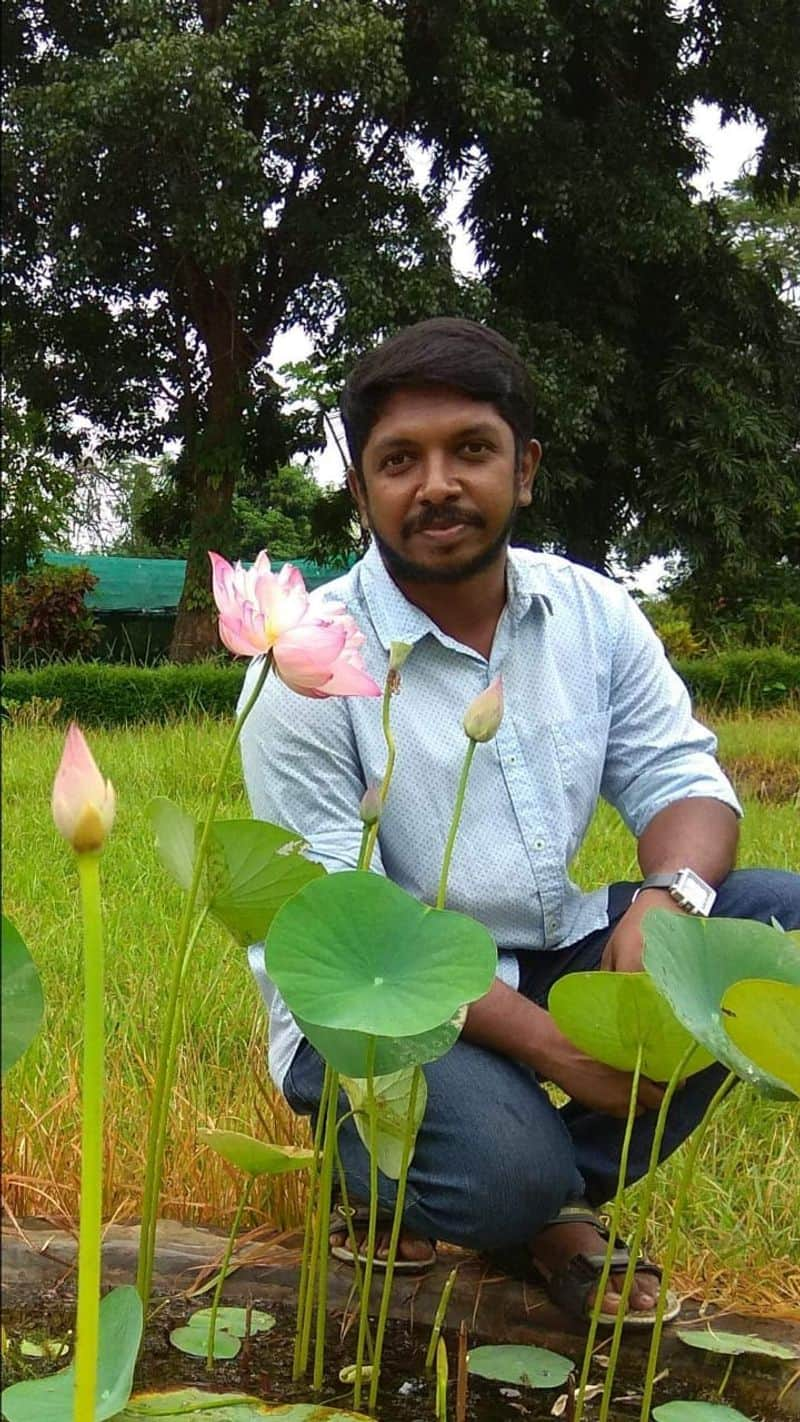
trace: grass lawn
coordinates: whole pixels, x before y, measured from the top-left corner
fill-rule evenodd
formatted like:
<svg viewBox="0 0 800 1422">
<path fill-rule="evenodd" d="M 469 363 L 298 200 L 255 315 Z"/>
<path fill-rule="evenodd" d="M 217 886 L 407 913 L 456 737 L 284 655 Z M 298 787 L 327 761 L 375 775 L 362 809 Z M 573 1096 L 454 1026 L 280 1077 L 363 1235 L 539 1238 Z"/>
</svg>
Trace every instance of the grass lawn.
<svg viewBox="0 0 800 1422">
<path fill-rule="evenodd" d="M 103 858 L 107 952 L 108 1055 L 106 1215 L 124 1218 L 138 1214 L 148 1105 L 180 896 L 157 861 L 144 810 L 152 795 L 163 793 L 199 815 L 209 794 L 228 726 L 215 721 L 187 720 L 159 729 L 142 727 L 93 733 L 91 740 L 99 765 L 114 781 L 118 798 L 118 821 Z M 64 734 L 58 729 L 4 729 L 4 903 L 37 960 L 46 993 L 46 1027 L 9 1079 L 5 1094 L 4 1199 L 13 1215 L 75 1216 L 79 1175 L 80 926 L 73 856 L 52 828 L 48 800 Z M 741 1090 L 724 1107 L 706 1145 L 684 1225 L 679 1282 L 688 1289 L 701 1286 L 723 1301 L 778 1311 L 800 1308 L 800 1261 L 797 1248 L 800 1195 L 796 1107 L 761 1103 Z M 302 1129 L 266 1082 L 265 1024 L 242 950 L 211 924 L 196 949 L 184 1003 L 184 1037 L 161 1212 L 189 1220 L 229 1224 L 239 1185 L 214 1154 L 197 1145 L 196 1128 L 209 1123 L 295 1139 Z M 800 713 L 719 719 L 721 756 L 748 795 L 740 863 L 800 870 Z M 602 805 L 574 869 L 587 886 L 636 875 L 635 844 L 614 813 Z M 249 1219 L 252 1226 L 268 1221 L 282 1228 L 299 1222 L 303 1180 L 292 1175 L 265 1187 Z M 658 1255 L 669 1220 L 679 1159 L 665 1166 L 650 1246 Z M 248 810 L 238 769 L 230 773 L 219 816 L 246 816 Z"/>
</svg>

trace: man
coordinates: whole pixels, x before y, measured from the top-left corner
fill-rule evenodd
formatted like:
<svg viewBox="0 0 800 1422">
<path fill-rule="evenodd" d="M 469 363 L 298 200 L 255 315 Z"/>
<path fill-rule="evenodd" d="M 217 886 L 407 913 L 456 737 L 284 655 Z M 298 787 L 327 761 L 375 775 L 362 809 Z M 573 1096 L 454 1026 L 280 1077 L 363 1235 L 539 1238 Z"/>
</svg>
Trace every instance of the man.
<svg viewBox="0 0 800 1422">
<path fill-rule="evenodd" d="M 548 988 L 565 972 L 592 969 L 633 972 L 641 968 L 643 916 L 650 908 L 713 913 L 800 925 L 800 875 L 772 871 L 734 871 L 740 806 L 714 758 L 715 738 L 692 718 L 688 697 L 642 614 L 619 585 L 561 558 L 508 547 L 517 510 L 530 503 L 539 458 L 529 377 L 517 352 L 500 335 L 466 320 L 437 319 L 404 330 L 366 357 L 351 374 L 341 403 L 352 463 L 348 485 L 373 542 L 365 558 L 323 592 L 347 606 L 367 638 L 361 652 L 367 672 L 383 683 L 392 641 L 412 644 L 391 716 L 399 753 L 373 865 L 422 901 L 433 902 L 464 749 L 462 711 L 499 674 L 504 678 L 505 714 L 496 738 L 476 754 L 449 878 L 448 905 L 482 920 L 499 944 L 498 976 L 489 994 L 470 1007 L 461 1039 L 447 1056 L 425 1068 L 429 1099 L 409 1177 L 402 1256 L 408 1264 L 426 1262 L 436 1238 L 529 1262 L 561 1305 L 584 1317 L 591 1304 L 606 1240 L 593 1210 L 613 1194 L 631 1078 L 580 1053 L 555 1026 L 546 1009 Z M 244 768 L 254 814 L 296 829 L 330 872 L 355 866 L 360 836 L 357 807 L 367 784 L 380 780 L 386 759 L 378 705 L 366 699 L 300 699 L 271 677 L 242 735 Z M 582 893 L 567 875 L 601 795 L 615 806 L 636 837 L 643 883 L 619 883 Z M 271 1014 L 270 1069 L 295 1110 L 313 1114 L 319 1100 L 323 1065 L 260 971 Z M 669 1113 L 664 1155 L 695 1126 L 720 1077 L 716 1066 L 688 1081 Z M 643 1080 L 628 1178 L 643 1174 L 662 1087 Z M 340 1135 L 351 1198 L 368 1199 L 367 1158 L 350 1121 Z M 649 1321 L 657 1293 L 658 1273 L 642 1260 L 629 1306 L 631 1319 Z M 616 1270 L 605 1293 L 604 1314 L 615 1313 L 622 1279 Z M 571 1098 L 558 1112 L 541 1083 L 553 1082 Z M 391 1210 L 394 1185 L 381 1177 L 381 1207 Z"/>
</svg>

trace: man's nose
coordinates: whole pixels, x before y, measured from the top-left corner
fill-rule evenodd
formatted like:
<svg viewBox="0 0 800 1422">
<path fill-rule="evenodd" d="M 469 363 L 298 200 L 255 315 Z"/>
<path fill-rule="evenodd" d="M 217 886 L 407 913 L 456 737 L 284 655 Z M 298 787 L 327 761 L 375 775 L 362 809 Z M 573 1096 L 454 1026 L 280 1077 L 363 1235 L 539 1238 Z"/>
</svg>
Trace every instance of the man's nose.
<svg viewBox="0 0 800 1422">
<path fill-rule="evenodd" d="M 461 487 L 457 469 L 448 453 L 444 451 L 431 451 L 422 461 L 422 476 L 417 493 L 418 499 L 425 503 L 441 503 L 458 496 Z"/>
</svg>

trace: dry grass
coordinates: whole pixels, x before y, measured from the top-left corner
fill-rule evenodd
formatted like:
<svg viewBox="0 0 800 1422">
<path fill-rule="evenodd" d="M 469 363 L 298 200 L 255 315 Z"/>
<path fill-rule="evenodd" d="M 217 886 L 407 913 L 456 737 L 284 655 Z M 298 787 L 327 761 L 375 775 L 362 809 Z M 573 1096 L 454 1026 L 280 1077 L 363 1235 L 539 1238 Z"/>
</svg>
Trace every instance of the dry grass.
<svg viewBox="0 0 800 1422">
<path fill-rule="evenodd" d="M 215 722 L 186 721 L 158 730 L 135 728 L 95 734 L 92 740 L 99 762 L 115 781 L 120 805 L 118 822 L 103 861 L 108 970 L 108 1060 L 105 1217 L 134 1218 L 139 1208 L 148 1103 L 179 896 L 157 864 L 144 810 L 153 794 L 165 794 L 198 813 L 209 792 L 226 729 Z M 46 808 L 62 735 L 48 726 L 5 730 L 4 909 L 18 924 L 42 972 L 47 1004 L 46 1027 L 7 1081 L 3 1151 L 4 1200 L 15 1217 L 38 1215 L 69 1222 L 76 1214 L 79 1163 L 80 931 L 73 865 L 67 848 L 57 841 Z M 797 1220 L 800 1216 L 800 1173 L 797 1169 L 796 1109 L 762 1103 L 740 1091 L 726 1106 L 705 1147 L 684 1225 L 679 1277 L 687 1292 L 700 1289 L 729 1305 L 782 1312 L 800 1308 Z M 186 1220 L 228 1224 L 240 1186 L 227 1167 L 197 1142 L 197 1126 L 212 1123 L 294 1141 L 306 1131 L 264 1079 L 264 1020 L 243 954 L 213 926 L 197 947 L 184 1006 L 184 1038 L 170 1132 L 163 1213 Z M 793 805 L 753 801 L 745 823 L 742 863 L 800 868 L 800 825 Z M 719 725 L 723 758 L 759 755 L 790 765 L 800 754 L 800 717 L 729 718 Z M 602 806 L 575 870 L 588 886 L 635 873 L 634 843 L 612 813 Z M 301 1219 L 303 1180 L 292 1174 L 264 1187 L 248 1217 L 248 1226 L 289 1227 Z M 666 1166 L 652 1229 L 651 1247 L 658 1252 L 668 1226 L 678 1161 Z M 233 771 L 219 813 L 227 817 L 247 814 L 240 777 Z"/>
</svg>

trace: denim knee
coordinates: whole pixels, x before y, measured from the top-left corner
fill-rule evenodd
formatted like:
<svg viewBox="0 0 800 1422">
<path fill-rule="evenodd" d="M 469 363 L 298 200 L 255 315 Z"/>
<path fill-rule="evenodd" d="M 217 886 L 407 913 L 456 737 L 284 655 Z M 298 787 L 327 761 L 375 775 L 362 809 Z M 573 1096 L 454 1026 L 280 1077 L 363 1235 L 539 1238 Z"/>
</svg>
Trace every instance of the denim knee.
<svg viewBox="0 0 800 1422">
<path fill-rule="evenodd" d="M 800 928 L 800 874 L 788 871 L 756 868 L 733 870 L 719 887 L 712 914 L 716 917 L 751 919 L 769 924 L 773 918 L 786 930 Z"/>
</svg>

